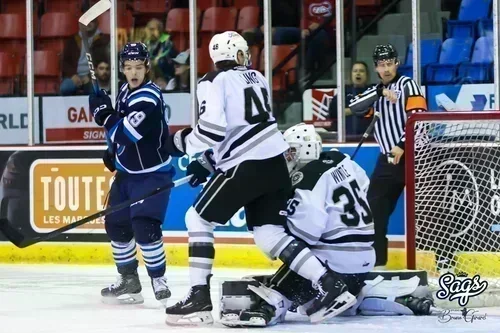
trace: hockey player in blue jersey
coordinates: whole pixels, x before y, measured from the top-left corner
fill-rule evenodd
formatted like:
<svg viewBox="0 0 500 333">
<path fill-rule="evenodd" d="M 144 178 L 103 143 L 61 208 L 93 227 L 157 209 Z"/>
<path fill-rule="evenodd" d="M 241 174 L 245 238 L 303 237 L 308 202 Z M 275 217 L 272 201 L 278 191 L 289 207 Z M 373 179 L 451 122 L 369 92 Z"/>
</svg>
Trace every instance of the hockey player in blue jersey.
<svg viewBox="0 0 500 333">
<path fill-rule="evenodd" d="M 111 206 L 150 192 L 156 188 L 171 183 L 175 171 L 171 164 L 171 158 L 163 144 L 169 133 L 166 117 L 166 108 L 159 87 L 146 78 L 150 68 L 150 57 L 146 46 L 142 43 L 128 43 L 120 53 L 120 69 L 126 77 L 127 83 L 123 84 L 119 91 L 114 109 L 111 100 L 105 93 L 94 94 L 89 97 L 90 108 L 93 112 L 95 122 L 106 129 L 109 148 L 104 159 L 106 166 L 117 171 L 110 191 L 109 202 Z M 101 292 L 104 303 L 123 304 L 134 304 L 143 303 L 142 290 L 137 271 L 136 244 L 140 247 L 146 268 L 149 275 L 156 299 L 165 304 L 171 294 L 165 277 L 166 259 L 162 238 L 162 225 L 171 191 L 165 191 L 122 210 L 106 216 L 105 225 L 106 232 L 111 241 L 113 257 L 120 275 L 117 282 Z"/>
</svg>

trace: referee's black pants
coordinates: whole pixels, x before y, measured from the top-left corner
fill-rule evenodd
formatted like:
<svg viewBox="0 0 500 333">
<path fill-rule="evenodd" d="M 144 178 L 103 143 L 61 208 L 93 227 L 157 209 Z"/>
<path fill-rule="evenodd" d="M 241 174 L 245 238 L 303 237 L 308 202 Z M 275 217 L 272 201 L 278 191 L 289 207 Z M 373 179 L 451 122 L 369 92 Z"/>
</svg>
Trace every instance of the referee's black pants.
<svg viewBox="0 0 500 333">
<path fill-rule="evenodd" d="M 395 165 L 388 163 L 387 158 L 384 154 L 380 154 L 377 161 L 373 174 L 371 176 L 367 197 L 373 216 L 375 227 L 375 233 L 374 246 L 376 253 L 376 266 L 386 265 L 388 257 L 388 245 L 387 232 L 389 219 L 395 208 L 399 197 L 403 191 L 405 186 L 405 163 L 404 154 L 399 163 Z"/>
</svg>

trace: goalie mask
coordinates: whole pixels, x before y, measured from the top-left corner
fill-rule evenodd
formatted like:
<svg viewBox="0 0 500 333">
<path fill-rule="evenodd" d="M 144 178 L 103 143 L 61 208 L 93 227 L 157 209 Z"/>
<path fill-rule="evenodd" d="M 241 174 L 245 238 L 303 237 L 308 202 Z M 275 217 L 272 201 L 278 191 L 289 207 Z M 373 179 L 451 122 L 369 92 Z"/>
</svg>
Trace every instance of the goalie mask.
<svg viewBox="0 0 500 333">
<path fill-rule="evenodd" d="M 214 35 L 211 40 L 209 46 L 209 50 L 210 56 L 212 60 L 215 64 L 222 61 L 234 61 L 240 65 L 244 66 L 248 66 L 250 62 L 250 57 L 248 45 L 245 39 L 241 35 L 236 32 L 232 31 L 226 31 L 226 32 L 219 34 Z M 238 53 L 240 50 L 244 56 L 244 63 L 238 63 Z"/>
<path fill-rule="evenodd" d="M 301 123 L 292 127 L 285 131 L 284 137 L 290 147 L 288 151 L 285 154 L 286 159 L 289 172 L 291 173 L 298 170 L 308 163 L 318 159 L 322 150 L 322 142 L 321 138 L 315 129 L 313 125 Z"/>
</svg>

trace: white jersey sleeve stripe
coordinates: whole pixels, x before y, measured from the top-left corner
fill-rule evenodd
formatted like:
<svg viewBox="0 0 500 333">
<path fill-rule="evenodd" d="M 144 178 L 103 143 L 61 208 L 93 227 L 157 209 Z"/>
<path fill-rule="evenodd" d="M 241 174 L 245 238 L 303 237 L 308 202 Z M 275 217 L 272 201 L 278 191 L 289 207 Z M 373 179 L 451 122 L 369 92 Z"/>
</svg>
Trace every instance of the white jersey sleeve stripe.
<svg viewBox="0 0 500 333">
<path fill-rule="evenodd" d="M 199 132 L 204 134 L 207 133 L 207 137 L 208 136 L 212 135 L 215 142 L 218 138 L 222 138 L 222 141 L 225 136 L 225 132 L 223 131 L 219 131 L 211 129 L 209 129 L 199 123 L 198 122 L 197 128 L 198 128 L 203 132 Z"/>
<path fill-rule="evenodd" d="M 216 131 L 225 133 L 226 131 L 226 127 L 217 125 L 202 119 L 199 119 L 198 124 L 199 125 L 203 126 L 209 129 L 215 130 Z"/>
</svg>

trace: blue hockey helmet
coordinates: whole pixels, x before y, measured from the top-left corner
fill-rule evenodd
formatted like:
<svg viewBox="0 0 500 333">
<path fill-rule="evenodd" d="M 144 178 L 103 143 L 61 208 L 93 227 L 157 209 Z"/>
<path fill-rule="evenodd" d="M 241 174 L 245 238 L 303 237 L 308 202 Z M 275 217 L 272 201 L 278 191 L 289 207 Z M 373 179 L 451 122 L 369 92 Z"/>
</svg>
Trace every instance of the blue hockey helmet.
<svg viewBox="0 0 500 333">
<path fill-rule="evenodd" d="M 119 56 L 120 60 L 120 67 L 123 68 L 125 61 L 129 60 L 138 61 L 144 61 L 145 66 L 149 67 L 150 63 L 150 54 L 145 44 L 141 42 L 135 43 L 128 43 L 124 46 L 122 51 L 121 51 Z"/>
</svg>

